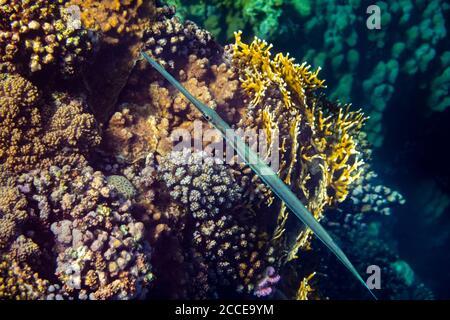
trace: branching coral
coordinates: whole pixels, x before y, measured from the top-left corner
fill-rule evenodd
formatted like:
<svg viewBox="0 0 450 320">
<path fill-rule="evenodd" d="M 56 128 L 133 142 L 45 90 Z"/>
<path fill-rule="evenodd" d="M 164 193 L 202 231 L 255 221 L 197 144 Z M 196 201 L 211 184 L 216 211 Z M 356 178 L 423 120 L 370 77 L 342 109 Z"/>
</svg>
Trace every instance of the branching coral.
<svg viewBox="0 0 450 320">
<path fill-rule="evenodd" d="M 313 273 L 303 279 L 300 283 L 297 293 L 297 300 L 309 300 L 309 295 L 315 290 L 311 287 L 310 282 L 314 277 L 316 273 Z"/>
<path fill-rule="evenodd" d="M 50 103 L 45 107 L 44 112 L 51 115 L 45 123 L 45 133 L 43 137 L 43 141 L 47 147 L 46 154 L 48 158 L 52 152 L 55 164 L 63 165 L 69 162 L 73 163 L 83 161 L 78 159 L 81 155 L 85 155 L 94 147 L 100 143 L 100 138 L 96 120 L 91 114 L 87 113 L 87 107 L 83 99 L 78 99 L 63 93 L 54 94 Z"/>
<path fill-rule="evenodd" d="M 78 64 L 83 61 L 92 48 L 92 44 L 86 31 L 81 28 L 79 20 L 63 7 L 66 0 L 52 1 L 26 1 L 6 0 L 0 2 L 0 50 L 1 62 L 14 62 L 27 72 L 36 72 L 52 65 L 57 65 L 64 74 L 73 74 L 76 70 Z"/>
<path fill-rule="evenodd" d="M 272 60 L 270 52 L 272 46 L 257 38 L 249 45 L 242 42 L 241 38 L 242 32 L 235 33 L 236 42 L 233 48 L 233 56 L 234 60 L 245 76 L 242 81 L 242 88 L 246 91 L 252 92 L 254 95 L 252 102 L 256 106 L 265 95 L 267 88 L 272 84 L 276 85 L 281 93 L 285 104 L 289 108 L 293 105 L 291 94 L 295 94 L 298 101 L 303 107 L 306 102 L 305 91 L 313 90 L 324 86 L 324 81 L 317 78 L 320 68 L 313 72 L 309 71 L 310 67 L 306 62 L 300 65 L 294 63 L 294 59 L 279 53 Z"/>
<path fill-rule="evenodd" d="M 313 95 L 316 89 L 323 87 L 323 81 L 317 78 L 319 70 L 311 72 L 306 64 L 298 65 L 282 54 L 277 54 L 273 60 L 270 54 L 270 45 L 256 38 L 250 46 L 241 42 L 241 33 L 236 33 L 236 43 L 233 47 L 233 61 L 241 73 L 241 85 L 251 100 L 249 111 L 241 120 L 240 127 L 256 126 L 265 132 L 268 145 L 273 145 L 273 139 L 279 137 L 279 148 L 270 152 L 280 152 L 280 163 L 278 174 L 305 202 L 316 218 L 320 219 L 326 206 L 330 206 L 343 201 L 348 196 L 350 186 L 358 179 L 363 162 L 359 154 L 356 137 L 365 119 L 362 113 L 349 110 L 349 106 L 342 106 L 331 103 L 319 96 Z M 300 233 L 290 256 L 295 257 L 296 248 L 308 248 L 309 230 Z M 282 205 L 280 212 L 278 229 L 275 233 L 275 238 L 280 237 L 287 219 L 286 208 Z"/>
<path fill-rule="evenodd" d="M 40 165 L 44 166 L 51 163 L 57 164 L 78 163 L 83 162 L 83 156 L 94 146 L 99 144 L 100 140 L 95 121 L 92 115 L 85 113 L 86 107 L 82 100 L 75 99 L 63 93 L 54 94 L 51 98 L 41 99 L 37 88 L 29 81 L 18 75 L 3 74 L 0 83 L 0 164 L 7 170 L 19 172 L 33 168 Z"/>
</svg>

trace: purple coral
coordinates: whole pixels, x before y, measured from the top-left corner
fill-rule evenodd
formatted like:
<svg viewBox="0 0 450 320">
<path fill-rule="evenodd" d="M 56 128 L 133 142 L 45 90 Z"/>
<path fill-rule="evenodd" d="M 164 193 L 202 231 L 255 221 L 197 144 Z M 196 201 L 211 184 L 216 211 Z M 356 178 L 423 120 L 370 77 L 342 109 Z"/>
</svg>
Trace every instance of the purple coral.
<svg viewBox="0 0 450 320">
<path fill-rule="evenodd" d="M 273 286 L 277 284 L 280 280 L 281 279 L 280 275 L 277 274 L 275 270 L 272 266 L 268 266 L 265 272 L 265 276 L 259 281 L 255 289 L 255 290 L 254 294 L 258 297 L 265 297 L 270 295 L 273 291 Z"/>
</svg>

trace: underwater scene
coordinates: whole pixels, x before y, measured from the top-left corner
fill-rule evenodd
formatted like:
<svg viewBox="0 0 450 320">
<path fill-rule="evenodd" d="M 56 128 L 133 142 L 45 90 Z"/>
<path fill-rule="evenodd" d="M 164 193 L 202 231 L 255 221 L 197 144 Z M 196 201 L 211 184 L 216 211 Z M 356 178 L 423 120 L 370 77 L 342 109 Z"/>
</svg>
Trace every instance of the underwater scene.
<svg viewBox="0 0 450 320">
<path fill-rule="evenodd" d="M 450 167 L 447 155 L 450 141 L 450 42 L 448 38 L 450 3 L 445 0 L 78 0 L 0 0 L 0 300 L 330 300 L 450 300 Z"/>
</svg>

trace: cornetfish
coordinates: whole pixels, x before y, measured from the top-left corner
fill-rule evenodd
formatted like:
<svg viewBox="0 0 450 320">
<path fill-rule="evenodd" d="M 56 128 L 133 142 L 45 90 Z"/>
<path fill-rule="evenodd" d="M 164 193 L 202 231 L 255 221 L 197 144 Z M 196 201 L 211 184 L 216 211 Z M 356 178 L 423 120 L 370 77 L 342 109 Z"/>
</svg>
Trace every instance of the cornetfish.
<svg viewBox="0 0 450 320">
<path fill-rule="evenodd" d="M 176 88 L 198 109 L 205 119 L 217 129 L 238 154 L 260 178 L 295 215 L 301 221 L 305 224 L 342 263 L 361 283 L 370 293 L 376 299 L 375 295 L 370 289 L 345 254 L 328 233 L 291 190 L 278 176 L 232 129 L 213 109 L 202 103 L 197 99 L 167 71 L 147 54 L 141 51 L 143 57 L 171 84 Z"/>
</svg>

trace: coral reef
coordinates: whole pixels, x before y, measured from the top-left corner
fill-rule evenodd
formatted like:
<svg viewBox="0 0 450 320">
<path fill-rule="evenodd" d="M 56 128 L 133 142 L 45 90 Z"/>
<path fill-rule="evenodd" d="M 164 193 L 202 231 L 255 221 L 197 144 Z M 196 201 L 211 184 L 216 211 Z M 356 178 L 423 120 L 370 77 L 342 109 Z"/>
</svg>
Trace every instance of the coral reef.
<svg viewBox="0 0 450 320">
<path fill-rule="evenodd" d="M 39 110 L 36 105 L 38 103 L 39 95 L 37 88 L 32 83 L 17 75 L 2 74 L 0 80 L 0 147 L 0 161 L 6 167 L 18 167 L 36 164 L 39 156 L 42 152 L 43 147 L 39 137 L 42 133 L 42 120 L 40 116 Z"/>
<path fill-rule="evenodd" d="M 149 21 L 145 17 L 145 15 L 140 15 L 141 11 L 151 10 L 151 1 L 135 0 L 130 1 L 116 0 L 89 1 L 71 0 L 66 4 L 70 8 L 77 8 L 79 12 L 79 17 L 84 27 L 91 30 L 101 31 L 102 34 L 114 37 L 121 34 L 125 34 L 128 36 L 141 34 L 148 26 Z M 119 43 L 118 38 L 114 42 Z"/>
<path fill-rule="evenodd" d="M 151 250 L 144 238 L 144 224 L 134 219 L 130 213 L 133 207 L 131 202 L 122 198 L 116 193 L 114 187 L 110 187 L 101 172 L 94 172 L 92 168 L 74 169 L 69 166 L 61 168 L 52 166 L 44 170 L 35 170 L 21 175 L 14 179 L 9 179 L 9 187 L 2 187 L 1 220 L 1 226 L 5 232 L 2 238 L 2 248 L 18 271 L 8 277 L 23 277 L 25 282 L 32 275 L 38 279 L 44 278 L 42 285 L 35 283 L 40 286 L 47 283 L 47 290 L 38 287 L 40 295 L 28 297 L 44 299 L 127 299 L 145 296 L 147 288 L 153 277 L 149 262 Z M 57 259 L 45 267 L 45 261 L 51 258 L 50 251 L 57 255 Z M 27 265 L 22 268 L 21 264 L 31 262 L 34 269 Z M 20 295 L 30 293 L 19 291 Z M 48 269 L 53 264 L 54 270 Z M 5 278 L 6 283 L 11 278 Z"/>
<path fill-rule="evenodd" d="M 201 29 L 194 23 L 187 21 L 183 23 L 178 18 L 174 16 L 175 11 L 169 6 L 165 12 L 163 11 L 167 18 L 156 23 L 151 26 L 147 33 L 147 38 L 145 42 L 145 46 L 146 52 L 156 58 L 163 66 L 173 68 L 177 59 L 185 58 L 192 54 L 201 57 L 209 57 L 214 54 L 214 51 L 219 51 L 220 47 L 213 40 L 211 35 L 208 31 Z"/>
<path fill-rule="evenodd" d="M 197 219 L 204 220 L 210 217 L 216 216 L 219 212 L 221 207 L 225 209 L 229 209 L 240 204 L 245 205 L 243 198 L 244 188 L 236 183 L 232 173 L 227 171 L 226 167 L 222 164 L 218 163 L 217 159 L 207 156 L 202 152 L 190 154 L 189 149 L 184 149 L 184 151 L 171 153 L 166 161 L 164 158 L 158 169 L 159 174 L 169 190 L 170 197 L 188 207 L 189 212 Z"/>
<path fill-rule="evenodd" d="M 292 218 L 288 210 L 237 157 L 223 161 L 221 151 L 206 148 L 217 143 L 217 134 L 191 103 L 139 58 L 140 50 L 145 51 L 170 71 L 195 97 L 215 110 L 236 130 L 250 130 L 264 132 L 264 142 L 270 147 L 262 157 L 279 156 L 278 174 L 295 192 L 316 218 L 333 227 L 338 236 L 348 236 L 347 253 L 369 217 L 389 216 L 394 205 L 403 202 L 401 195 L 379 182 L 369 164 L 370 148 L 361 130 L 366 119 L 362 112 L 352 110 L 350 105 L 329 101 L 324 94 L 325 86 L 319 75 L 320 68 L 313 71 L 307 63 L 298 64 L 286 54 L 271 55 L 271 45 L 257 38 L 247 45 L 239 32 L 235 36 L 235 44 L 222 48 L 209 32 L 188 21 L 184 22 L 177 17 L 173 8 L 156 1 L 128 0 L 78 1 L 0 1 L 0 210 L 0 299 L 147 299 L 152 297 L 194 299 L 237 297 L 271 299 L 278 291 L 290 298 L 307 299 L 334 297 L 337 286 L 322 284 L 323 266 L 335 267 L 325 250 L 318 247 L 311 232 Z M 304 17 L 310 16 L 315 5 L 310 2 L 278 1 L 232 1 L 234 18 L 246 20 L 242 29 L 263 20 L 254 31 L 265 37 L 275 37 L 282 16 L 281 8 L 289 2 Z M 385 298 L 399 297 L 418 283 L 416 275 L 391 249 L 373 245 L 371 251 L 356 261 L 363 267 L 375 255 L 385 266 L 396 287 L 386 292 Z M 439 100 L 446 87 L 445 74 L 434 83 Z M 189 136 L 183 149 L 177 148 L 175 138 L 180 132 Z M 211 8 L 206 2 L 198 1 L 202 8 Z M 214 31 L 214 19 L 212 15 L 208 22 Z M 401 270 L 406 270 L 407 277 L 400 278 Z"/>
<path fill-rule="evenodd" d="M 0 299 L 30 300 L 38 299 L 44 295 L 47 290 L 48 282 L 39 278 L 37 274 L 33 272 L 29 266 L 19 266 L 18 262 L 0 259 Z"/>
<path fill-rule="evenodd" d="M 214 0 L 210 1 L 200 0 L 191 1 L 179 0 L 167 0 L 168 3 L 176 6 L 178 10 L 177 14 L 180 18 L 184 18 L 192 20 L 205 26 L 205 28 L 213 33 L 215 37 L 222 41 L 230 40 L 236 30 L 242 29 L 264 39 L 271 39 L 277 34 L 277 30 L 280 26 L 280 22 L 282 11 L 283 0 L 273 0 L 263 1 L 259 0 L 253 1 L 244 1 Z"/>
</svg>

